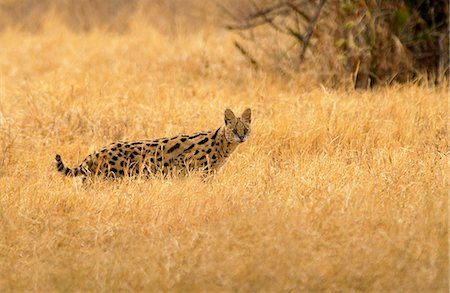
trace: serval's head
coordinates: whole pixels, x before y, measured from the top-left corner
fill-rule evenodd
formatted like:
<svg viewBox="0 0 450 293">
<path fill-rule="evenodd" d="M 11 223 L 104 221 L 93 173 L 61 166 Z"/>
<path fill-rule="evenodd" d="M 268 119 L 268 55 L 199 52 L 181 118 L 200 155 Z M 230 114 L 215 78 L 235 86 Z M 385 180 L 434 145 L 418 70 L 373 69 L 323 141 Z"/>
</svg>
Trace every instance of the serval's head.
<svg viewBox="0 0 450 293">
<path fill-rule="evenodd" d="M 236 117 L 234 113 L 230 109 L 226 109 L 224 114 L 225 126 L 225 136 L 228 142 L 233 143 L 241 143 L 247 140 L 250 133 L 251 115 L 251 109 L 247 108 L 240 117 Z"/>
</svg>

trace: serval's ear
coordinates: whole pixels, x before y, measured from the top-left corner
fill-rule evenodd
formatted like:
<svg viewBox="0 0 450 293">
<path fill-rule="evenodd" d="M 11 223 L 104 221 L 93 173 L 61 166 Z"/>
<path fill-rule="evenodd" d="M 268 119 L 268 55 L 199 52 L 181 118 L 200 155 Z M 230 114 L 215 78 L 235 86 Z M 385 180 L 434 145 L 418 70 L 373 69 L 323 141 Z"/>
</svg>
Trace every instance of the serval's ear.
<svg viewBox="0 0 450 293">
<path fill-rule="evenodd" d="M 242 113 L 241 118 L 241 120 L 249 124 L 251 123 L 251 110 L 252 109 L 248 108 Z"/>
<path fill-rule="evenodd" d="M 231 123 L 232 121 L 236 119 L 236 117 L 234 113 L 229 109 L 226 109 L 224 115 L 225 124 L 227 125 Z"/>
</svg>

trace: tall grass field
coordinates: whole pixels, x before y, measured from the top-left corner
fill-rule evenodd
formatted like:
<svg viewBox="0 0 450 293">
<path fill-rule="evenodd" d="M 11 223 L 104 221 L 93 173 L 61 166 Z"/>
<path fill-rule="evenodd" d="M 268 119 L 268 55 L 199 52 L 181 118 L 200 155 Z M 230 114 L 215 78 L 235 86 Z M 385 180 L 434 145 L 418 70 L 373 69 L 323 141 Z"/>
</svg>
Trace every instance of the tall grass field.
<svg viewBox="0 0 450 293">
<path fill-rule="evenodd" d="M 0 292 L 448 292 L 449 280 L 448 227 L 449 155 L 448 126 L 448 85 L 431 86 L 413 82 L 359 92 L 348 87 L 329 87 L 316 83 L 300 73 L 293 80 L 253 69 L 233 46 L 233 35 L 210 25 L 188 33 L 168 34 L 136 21 L 126 32 L 118 33 L 99 28 L 80 33 L 48 20 L 37 33 L 7 27 L 0 35 Z M 151 180 L 97 180 L 86 186 L 78 186 L 72 179 L 59 175 L 54 165 L 54 156 L 58 152 L 69 166 L 76 166 L 92 151 L 117 140 L 149 139 L 218 128 L 223 122 L 223 112 L 228 107 L 240 114 L 247 106 L 252 108 L 252 130 L 250 138 L 238 148 L 217 175 L 205 181 L 195 175 L 189 177 Z"/>
</svg>

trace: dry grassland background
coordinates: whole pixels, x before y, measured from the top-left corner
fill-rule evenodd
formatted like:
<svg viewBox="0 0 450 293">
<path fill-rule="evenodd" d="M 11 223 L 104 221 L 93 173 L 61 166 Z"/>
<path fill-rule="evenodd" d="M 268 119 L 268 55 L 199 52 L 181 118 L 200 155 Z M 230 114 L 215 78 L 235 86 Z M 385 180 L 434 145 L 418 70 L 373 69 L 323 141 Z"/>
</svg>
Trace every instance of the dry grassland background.
<svg viewBox="0 0 450 293">
<path fill-rule="evenodd" d="M 191 33 L 168 35 L 136 20 L 127 33 L 119 34 L 99 29 L 84 33 L 75 32 L 49 20 L 38 33 L 29 33 L 10 28 L 0 34 L 0 292 L 424 292 L 448 292 L 448 88 L 413 84 L 398 85 L 366 91 L 356 91 L 344 88 L 330 89 L 310 82 L 307 75 L 288 81 L 263 72 L 255 73 L 235 50 L 229 33 L 208 26 Z M 206 183 L 196 177 L 165 180 L 141 181 L 95 182 L 90 186 L 77 190 L 72 181 L 57 174 L 52 164 L 56 153 L 60 153 L 69 165 L 76 165 L 90 152 L 112 141 L 153 138 L 216 128 L 223 122 L 223 111 L 227 106 L 239 112 L 249 106 L 254 111 L 251 138 L 237 150 L 219 174 Z"/>
</svg>

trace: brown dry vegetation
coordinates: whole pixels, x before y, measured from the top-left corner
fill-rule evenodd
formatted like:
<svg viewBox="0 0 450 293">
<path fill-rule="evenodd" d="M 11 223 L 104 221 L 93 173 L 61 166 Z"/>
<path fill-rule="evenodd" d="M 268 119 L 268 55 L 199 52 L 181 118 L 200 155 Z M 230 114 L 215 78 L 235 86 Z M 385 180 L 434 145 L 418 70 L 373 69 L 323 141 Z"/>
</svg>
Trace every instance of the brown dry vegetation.
<svg viewBox="0 0 450 293">
<path fill-rule="evenodd" d="M 0 292 L 231 292 L 446 292 L 448 288 L 448 122 L 447 87 L 429 87 L 410 84 L 361 92 L 345 89 L 330 90 L 308 82 L 307 76 L 287 82 L 264 73 L 254 73 L 236 52 L 230 34 L 208 27 L 189 34 L 165 35 L 135 20 L 128 32 L 120 35 L 95 29 L 87 33 L 75 33 L 49 20 L 36 35 L 7 28 L 0 35 L 0 222 Z M 240 111 L 249 105 L 253 110 L 254 120 L 251 138 L 241 146 L 217 176 L 205 183 L 196 177 L 169 180 L 97 182 L 83 189 L 75 189 L 72 181 L 57 174 L 52 165 L 55 153 L 60 152 L 70 166 L 78 163 L 92 150 L 119 139 L 153 138 L 213 128 L 221 124 L 223 111 L 227 106 Z"/>
</svg>

